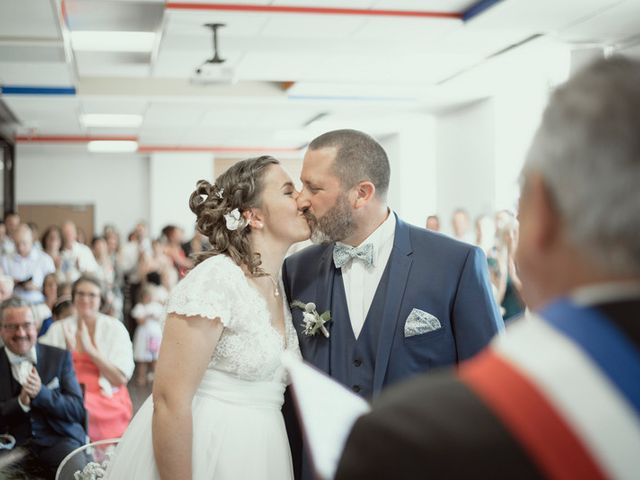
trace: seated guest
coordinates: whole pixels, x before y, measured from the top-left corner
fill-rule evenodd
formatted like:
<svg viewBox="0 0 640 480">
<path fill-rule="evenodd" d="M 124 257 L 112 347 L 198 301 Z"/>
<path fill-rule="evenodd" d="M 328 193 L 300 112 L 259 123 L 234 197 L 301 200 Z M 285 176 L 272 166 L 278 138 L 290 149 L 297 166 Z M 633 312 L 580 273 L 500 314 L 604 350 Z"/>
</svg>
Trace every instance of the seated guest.
<svg viewBox="0 0 640 480">
<path fill-rule="evenodd" d="M 42 292 L 44 299 L 44 303 L 51 314 L 46 318 L 42 322 L 38 333 L 38 337 L 44 335 L 54 320 L 53 315 L 53 310 L 55 305 L 58 300 L 57 289 L 58 291 L 58 283 L 56 273 L 51 273 L 46 275 L 43 281 Z"/>
<path fill-rule="evenodd" d="M 75 224 L 71 221 L 64 221 L 61 231 L 62 235 L 62 248 L 60 252 L 61 262 L 60 270 L 63 277 L 66 281 L 75 281 L 81 274 L 88 273 L 94 274 L 98 270 L 98 266 L 93 254 L 88 246 L 78 241 L 78 230 Z"/>
<path fill-rule="evenodd" d="M 5 213 L 4 220 L 4 227 L 5 234 L 1 235 L 0 252 L 3 255 L 13 253 L 15 250 L 14 236 L 21 221 L 19 215 L 15 212 L 9 211 Z"/>
<path fill-rule="evenodd" d="M 99 313 L 101 294 L 101 285 L 95 277 L 82 276 L 72 284 L 72 300 L 76 311 L 75 315 L 53 323 L 45 335 L 40 338 L 40 342 L 62 348 L 66 348 L 72 352 L 73 362 L 78 380 L 85 388 L 85 406 L 89 414 L 89 436 L 92 441 L 120 437 L 126 428 L 132 416 L 132 404 L 126 385 L 132 375 L 134 368 L 132 345 L 126 328 L 115 318 Z"/>
<path fill-rule="evenodd" d="M 426 375 L 387 391 L 374 405 L 373 411 L 357 421 L 346 444 L 335 479 L 394 478 L 563 479 L 639 478 L 640 469 L 640 235 L 640 62 L 615 57 L 600 61 L 581 72 L 554 93 L 529 151 L 523 171 L 519 212 L 520 234 L 516 257 L 526 302 L 535 314 L 511 323 L 506 335 L 495 338 L 491 345 L 456 371 Z"/>
<path fill-rule="evenodd" d="M 53 261 L 49 255 L 34 247 L 32 231 L 26 224 L 21 224 L 14 235 L 16 252 L 0 257 L 0 266 L 5 275 L 11 276 L 15 281 L 14 294 L 32 304 L 42 304 L 45 300 L 42 289 L 45 276 L 56 271 Z"/>
<path fill-rule="evenodd" d="M 70 353 L 54 347 L 36 344 L 37 331 L 29 304 L 23 299 L 13 297 L 0 303 L 0 333 L 5 345 L 0 355 L 0 433 L 7 433 L 15 437 L 17 447 L 27 448 L 28 456 L 22 461 L 27 475 L 43 474 L 47 478 L 53 479 L 58 465 L 67 454 L 84 444 L 86 434 L 83 425 L 86 414 L 83 406 L 82 393 L 74 372 Z"/>
<path fill-rule="evenodd" d="M 61 267 L 62 263 L 61 255 L 62 239 L 61 229 L 57 225 L 52 225 L 47 227 L 42 236 L 41 239 L 42 250 L 50 256 L 54 263 L 56 270 L 60 277 L 62 277 Z"/>
</svg>

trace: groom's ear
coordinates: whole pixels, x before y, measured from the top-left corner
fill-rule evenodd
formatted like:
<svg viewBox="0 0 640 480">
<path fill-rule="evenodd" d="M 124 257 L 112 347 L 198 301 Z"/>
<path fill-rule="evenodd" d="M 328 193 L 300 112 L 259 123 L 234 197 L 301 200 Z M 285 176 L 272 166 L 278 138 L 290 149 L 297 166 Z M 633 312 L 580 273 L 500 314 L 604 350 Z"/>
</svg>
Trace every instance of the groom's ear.
<svg viewBox="0 0 640 480">
<path fill-rule="evenodd" d="M 372 182 L 368 181 L 360 181 L 355 187 L 356 196 L 354 206 L 355 209 L 361 208 L 368 204 L 370 200 L 374 197 L 375 193 L 375 186 Z"/>
</svg>

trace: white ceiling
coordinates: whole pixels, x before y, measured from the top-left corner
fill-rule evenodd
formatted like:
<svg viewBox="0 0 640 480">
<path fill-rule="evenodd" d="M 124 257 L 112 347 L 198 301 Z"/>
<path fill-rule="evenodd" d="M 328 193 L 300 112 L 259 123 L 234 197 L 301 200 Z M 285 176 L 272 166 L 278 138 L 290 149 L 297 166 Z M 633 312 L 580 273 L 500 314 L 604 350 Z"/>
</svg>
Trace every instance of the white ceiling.
<svg viewBox="0 0 640 480">
<path fill-rule="evenodd" d="M 184 0 L 167 3 L 155 0 L 7 0 L 0 2 L 0 86 L 75 87 L 75 95 L 28 95 L 2 94 L 0 98 L 17 117 L 16 134 L 32 138 L 63 136 L 76 143 L 85 137 L 131 136 L 150 152 L 156 147 L 235 149 L 262 147 L 287 149 L 300 147 L 309 136 L 315 120 L 385 118 L 397 114 L 439 110 L 487 95 L 479 71 L 495 60 L 486 58 L 535 35 L 536 39 L 508 53 L 522 60 L 535 48 L 609 47 L 637 54 L 640 41 L 640 0 L 502 0 L 466 23 L 458 18 L 431 18 L 415 16 L 424 11 L 461 13 L 477 2 L 470 0 L 234 0 L 235 10 L 183 9 Z M 71 34 L 78 31 L 141 31 L 155 33 L 154 48 L 147 52 L 82 51 L 71 48 Z M 225 23 L 218 33 L 222 67 L 234 82 L 202 85 L 193 82 L 195 68 L 212 56 L 211 35 L 204 23 Z M 144 119 L 140 128 L 85 128 L 78 118 L 83 113 L 140 114 Z M 296 13 L 274 10 L 260 11 L 254 6 L 317 8 Z M 194 2 L 213 8 L 230 1 L 202 0 Z M 539 68 L 546 68 L 542 49 L 532 59 L 542 58 Z M 326 15 L 316 9 L 343 9 Z M 344 9 L 370 10 L 350 15 Z M 465 79 L 465 89 L 453 86 Z M 392 14 L 404 10 L 407 16 Z"/>
</svg>

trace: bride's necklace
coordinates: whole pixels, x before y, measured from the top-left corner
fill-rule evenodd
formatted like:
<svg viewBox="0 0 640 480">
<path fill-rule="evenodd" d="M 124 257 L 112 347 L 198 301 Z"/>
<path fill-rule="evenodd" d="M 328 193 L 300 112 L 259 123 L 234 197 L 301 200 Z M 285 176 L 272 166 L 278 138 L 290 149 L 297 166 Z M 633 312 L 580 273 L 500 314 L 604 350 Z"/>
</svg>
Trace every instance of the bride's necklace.
<svg viewBox="0 0 640 480">
<path fill-rule="evenodd" d="M 271 274 L 267 273 L 266 275 L 272 283 L 274 288 L 274 292 L 273 293 L 274 297 L 276 297 L 280 296 L 279 288 L 278 283 L 275 279 Z"/>
<path fill-rule="evenodd" d="M 280 295 L 278 283 L 275 279 L 271 274 L 264 272 L 267 274 L 266 275 L 272 283 L 274 288 L 274 292 L 273 293 L 274 297 L 279 297 Z"/>
</svg>

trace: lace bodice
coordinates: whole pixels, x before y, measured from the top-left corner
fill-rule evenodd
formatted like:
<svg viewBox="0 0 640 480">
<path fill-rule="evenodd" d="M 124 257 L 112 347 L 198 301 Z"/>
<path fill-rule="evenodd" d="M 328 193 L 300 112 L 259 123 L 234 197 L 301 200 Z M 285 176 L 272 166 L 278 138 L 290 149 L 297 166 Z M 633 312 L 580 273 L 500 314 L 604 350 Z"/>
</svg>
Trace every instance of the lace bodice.
<svg viewBox="0 0 640 480">
<path fill-rule="evenodd" d="M 224 328 L 208 368 L 222 371 L 245 380 L 285 382 L 285 377 L 280 358 L 285 348 L 300 356 L 297 335 L 293 327 L 287 299 L 284 297 L 285 333 L 284 338 L 274 329 L 265 300 L 257 290 L 250 285 L 241 269 L 228 257 L 223 254 L 208 258 L 196 266 L 174 289 L 168 302 L 167 311 L 189 316 L 200 316 L 212 319 L 219 317 Z M 280 291 L 285 292 L 281 285 Z"/>
</svg>

